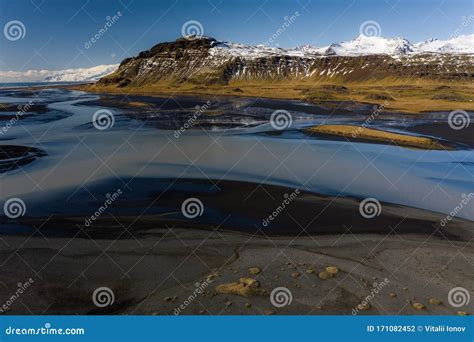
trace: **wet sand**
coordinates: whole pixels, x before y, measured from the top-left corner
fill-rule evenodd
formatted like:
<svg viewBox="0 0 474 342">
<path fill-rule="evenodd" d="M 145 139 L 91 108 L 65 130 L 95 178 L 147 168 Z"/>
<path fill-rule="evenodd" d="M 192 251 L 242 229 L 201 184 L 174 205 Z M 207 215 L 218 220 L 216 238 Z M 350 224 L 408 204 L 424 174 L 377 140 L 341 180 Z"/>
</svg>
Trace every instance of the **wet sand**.
<svg viewBox="0 0 474 342">
<path fill-rule="evenodd" d="M 24 282 L 31 277 L 35 281 L 10 309 L 8 314 L 118 314 L 173 315 L 178 307 L 193 294 L 196 286 L 202 286 L 203 292 L 181 310 L 179 314 L 276 314 L 351 315 L 358 304 L 383 282 L 384 286 L 371 301 L 369 310 L 361 310 L 356 314 L 403 314 L 450 315 L 462 310 L 473 314 L 473 306 L 456 309 L 447 304 L 447 294 L 450 289 L 461 284 L 472 290 L 473 277 L 470 271 L 474 255 L 472 241 L 450 241 L 445 238 L 425 235 L 362 235 L 349 232 L 340 235 L 285 237 L 271 237 L 216 230 L 170 229 L 148 229 L 146 235 L 137 236 L 123 229 L 123 238 L 118 240 L 79 238 L 46 238 L 38 234 L 34 237 L 3 237 L 1 241 L 2 288 L 0 301 L 5 301 L 16 288 L 19 281 Z M 258 281 L 264 294 L 247 297 L 215 292 L 218 285 L 236 281 L 242 277 L 249 277 Z M 116 298 L 112 305 L 102 308 L 95 307 L 91 299 L 93 291 L 100 286 L 110 287 Z M 290 290 L 293 298 L 290 305 L 278 309 L 269 301 L 272 289 L 283 286 Z M 322 280 L 317 275 L 328 266 L 335 266 L 340 270 L 334 278 Z M 250 274 L 248 268 L 259 267 L 261 271 L 258 275 Z M 422 303 L 426 309 L 416 310 L 412 303 Z M 430 299 L 439 299 L 443 304 L 437 305 L 430 304 Z"/>
</svg>

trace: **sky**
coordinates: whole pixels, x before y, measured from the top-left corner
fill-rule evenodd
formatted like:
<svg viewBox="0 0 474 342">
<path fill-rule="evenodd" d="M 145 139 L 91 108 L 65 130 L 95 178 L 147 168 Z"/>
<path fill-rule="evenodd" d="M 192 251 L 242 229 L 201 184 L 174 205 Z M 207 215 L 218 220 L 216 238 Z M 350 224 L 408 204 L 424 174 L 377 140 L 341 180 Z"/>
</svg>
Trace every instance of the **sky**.
<svg viewBox="0 0 474 342">
<path fill-rule="evenodd" d="M 191 21 L 185 28 L 202 27 L 200 33 L 217 39 L 248 44 L 263 44 L 271 41 L 271 46 L 292 47 L 307 44 L 323 46 L 357 37 L 364 22 L 371 21 L 377 22 L 382 37 L 404 37 L 413 42 L 421 41 L 432 37 L 447 39 L 460 28 L 464 19 L 474 14 L 474 0 L 330 0 L 324 1 L 308 0 L 67 0 L 0 0 L 0 24 L 4 29 L 0 39 L 0 71 L 53 70 L 88 67 L 104 64 L 115 64 L 162 41 L 171 41 L 181 36 L 183 25 Z M 275 33 L 292 15 L 294 19 L 275 39 Z M 16 23 L 21 33 L 17 36 L 6 29 Z M 100 35 L 99 30 L 105 27 L 107 20 L 115 16 L 115 21 Z M 469 28 L 464 28 L 466 34 L 474 33 L 472 21 Z M 98 35 L 99 39 L 92 43 L 91 38 Z"/>
</svg>

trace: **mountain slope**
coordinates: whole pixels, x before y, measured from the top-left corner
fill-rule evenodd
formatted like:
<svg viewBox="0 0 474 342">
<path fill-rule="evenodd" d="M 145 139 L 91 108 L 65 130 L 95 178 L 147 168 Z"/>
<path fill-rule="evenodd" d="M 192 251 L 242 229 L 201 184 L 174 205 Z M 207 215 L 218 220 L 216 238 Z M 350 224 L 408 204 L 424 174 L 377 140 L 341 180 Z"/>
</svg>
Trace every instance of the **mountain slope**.
<svg viewBox="0 0 474 342">
<path fill-rule="evenodd" d="M 381 80 L 388 78 L 403 79 L 417 78 L 447 80 L 472 80 L 474 55 L 458 53 L 432 53 L 431 50 L 456 51 L 467 51 L 469 47 L 462 43 L 459 48 L 454 48 L 455 43 L 467 41 L 465 37 L 443 42 L 435 46 L 434 41 L 413 45 L 403 38 L 388 39 L 377 37 L 360 36 L 353 41 L 332 45 L 326 49 L 307 46 L 294 49 L 286 49 L 221 42 L 209 37 L 195 38 L 181 38 L 173 42 L 160 43 L 132 58 L 128 58 L 123 61 L 116 72 L 100 79 L 96 86 L 135 87 L 160 84 L 169 86 L 227 84 L 239 81 L 269 81 L 290 80 L 316 82 L 327 81 L 355 82 Z"/>
</svg>

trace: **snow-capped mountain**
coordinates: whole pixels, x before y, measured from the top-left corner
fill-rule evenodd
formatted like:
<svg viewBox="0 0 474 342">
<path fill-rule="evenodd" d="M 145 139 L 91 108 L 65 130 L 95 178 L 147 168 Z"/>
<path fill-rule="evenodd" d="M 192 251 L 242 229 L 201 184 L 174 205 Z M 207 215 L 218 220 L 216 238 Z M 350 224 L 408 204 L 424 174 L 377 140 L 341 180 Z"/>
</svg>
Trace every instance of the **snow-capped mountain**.
<svg viewBox="0 0 474 342">
<path fill-rule="evenodd" d="M 3 82 L 84 82 L 95 81 L 115 71 L 119 66 L 117 63 L 112 65 L 101 65 L 88 68 L 81 68 L 61 70 L 28 70 L 23 72 L 13 71 L 0 71 L 0 81 Z"/>
<path fill-rule="evenodd" d="M 160 43 L 134 57 L 125 59 L 116 71 L 98 81 L 96 86 L 110 86 L 122 88 L 132 86 L 138 87 L 157 84 L 180 86 L 186 84 L 190 86 L 203 85 L 224 85 L 236 81 L 242 82 L 253 81 L 305 80 L 320 82 L 331 80 L 360 82 L 361 81 L 387 78 L 406 79 L 423 78 L 427 79 L 462 80 L 470 79 L 474 74 L 474 50 L 470 42 L 474 36 L 462 36 L 444 41 L 431 40 L 414 44 L 403 38 L 366 37 L 362 35 L 353 40 L 322 47 L 314 47 L 307 45 L 291 49 L 218 41 L 209 37 L 185 37 L 172 42 Z"/>
<path fill-rule="evenodd" d="M 372 55 L 376 54 L 399 55 L 407 54 L 413 52 L 413 47 L 408 40 L 401 38 L 388 39 L 380 37 L 369 37 L 361 35 L 355 39 L 350 41 L 333 44 L 324 52 L 328 55 L 351 56 Z"/>
<path fill-rule="evenodd" d="M 407 39 L 399 37 L 394 38 L 374 37 L 365 36 L 361 34 L 355 39 L 348 41 L 338 43 L 334 43 L 328 46 L 318 47 L 314 47 L 308 44 L 294 48 L 287 49 L 258 45 L 254 46 L 228 42 L 218 42 L 210 49 L 210 53 L 216 55 L 224 55 L 237 57 L 254 58 L 282 55 L 308 57 L 314 55 L 362 56 L 379 54 L 392 56 L 424 54 L 429 53 L 470 54 L 474 54 L 474 34 L 460 36 L 446 40 L 429 39 L 423 42 L 412 44 Z M 208 40 L 209 37 L 202 37 Z"/>
<path fill-rule="evenodd" d="M 453 38 L 446 40 L 430 39 L 423 42 L 418 43 L 414 44 L 415 50 L 419 53 L 427 52 L 432 53 L 444 53 L 457 54 L 461 53 L 468 54 L 474 54 L 474 34 L 469 35 L 464 35 Z"/>
</svg>

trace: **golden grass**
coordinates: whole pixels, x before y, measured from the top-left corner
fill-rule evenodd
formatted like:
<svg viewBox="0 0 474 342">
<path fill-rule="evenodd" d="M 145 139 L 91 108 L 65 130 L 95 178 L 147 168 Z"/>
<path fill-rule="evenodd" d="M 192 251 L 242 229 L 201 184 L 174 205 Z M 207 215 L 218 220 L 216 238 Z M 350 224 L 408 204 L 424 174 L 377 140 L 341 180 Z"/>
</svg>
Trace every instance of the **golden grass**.
<svg viewBox="0 0 474 342">
<path fill-rule="evenodd" d="M 360 126 L 346 125 L 321 125 L 315 126 L 306 129 L 307 132 L 312 133 L 318 133 L 329 134 L 351 138 L 354 138 L 370 140 L 392 143 L 402 146 L 411 147 L 434 150 L 452 150 L 453 148 L 449 146 L 443 145 L 432 139 L 424 137 L 411 136 L 374 129 Z"/>
<path fill-rule="evenodd" d="M 95 85 L 79 86 L 81 90 L 117 94 L 129 94 L 153 96 L 186 95 L 210 95 L 256 97 L 286 99 L 298 99 L 321 105 L 327 105 L 329 101 L 351 101 L 379 105 L 383 104 L 386 110 L 415 113 L 427 111 L 449 111 L 458 109 L 469 110 L 474 110 L 474 84 L 457 82 L 421 80 L 413 80 L 409 82 L 395 79 L 387 79 L 376 81 L 355 82 L 319 81 L 312 80 L 248 81 L 235 81 L 225 85 L 199 85 L 184 83 L 177 85 L 170 83 L 165 83 L 135 87 L 131 86 L 120 88 L 113 86 L 99 86 Z"/>
</svg>

